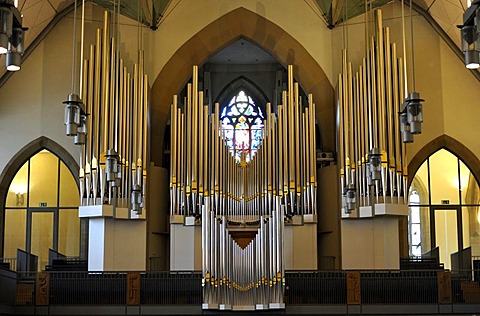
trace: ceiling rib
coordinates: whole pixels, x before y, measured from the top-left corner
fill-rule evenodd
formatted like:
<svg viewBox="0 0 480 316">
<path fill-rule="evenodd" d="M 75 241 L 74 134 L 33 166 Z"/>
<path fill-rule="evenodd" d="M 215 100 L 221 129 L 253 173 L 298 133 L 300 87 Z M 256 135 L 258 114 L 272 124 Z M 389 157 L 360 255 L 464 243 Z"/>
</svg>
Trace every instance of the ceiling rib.
<svg viewBox="0 0 480 316">
<path fill-rule="evenodd" d="M 464 63 L 464 55 L 460 48 L 455 44 L 451 38 L 436 21 L 428 12 L 420 6 L 414 2 L 412 2 L 412 8 L 418 13 L 425 19 L 452 50 L 459 59 Z M 471 72 L 480 83 L 480 72 L 476 69 L 472 69 Z M 400 1 L 402 0 L 397 0 Z"/>
</svg>

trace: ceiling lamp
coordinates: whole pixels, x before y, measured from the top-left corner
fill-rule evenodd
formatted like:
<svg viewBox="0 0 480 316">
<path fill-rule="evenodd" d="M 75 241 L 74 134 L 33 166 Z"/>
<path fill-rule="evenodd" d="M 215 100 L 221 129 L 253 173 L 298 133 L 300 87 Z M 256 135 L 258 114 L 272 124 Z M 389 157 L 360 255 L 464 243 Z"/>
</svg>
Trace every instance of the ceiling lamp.
<svg viewBox="0 0 480 316">
<path fill-rule="evenodd" d="M 23 55 L 24 49 L 24 32 L 27 28 L 22 27 L 22 16 L 12 0 L 0 0 L 0 54 L 6 54 L 6 68 L 10 71 L 16 71 L 20 70 L 21 60 L 21 55 Z"/>
<path fill-rule="evenodd" d="M 465 64 L 468 69 L 478 69 L 480 65 L 480 0 L 474 0 L 469 7 L 465 12 L 463 16 L 463 25 L 459 26 L 461 29 L 462 49 L 465 55 Z"/>
</svg>

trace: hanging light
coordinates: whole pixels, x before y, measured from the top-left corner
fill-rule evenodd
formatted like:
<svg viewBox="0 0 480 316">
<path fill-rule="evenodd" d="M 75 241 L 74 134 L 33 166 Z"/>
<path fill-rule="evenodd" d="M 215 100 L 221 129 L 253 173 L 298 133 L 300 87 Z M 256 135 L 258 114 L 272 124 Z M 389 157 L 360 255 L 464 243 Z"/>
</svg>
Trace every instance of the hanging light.
<svg viewBox="0 0 480 316">
<path fill-rule="evenodd" d="M 423 111 L 422 104 L 425 100 L 421 99 L 419 92 L 415 92 L 415 66 L 414 49 L 413 30 L 412 7 L 412 0 L 410 0 L 410 19 L 411 53 L 412 67 L 411 76 L 411 87 L 413 91 L 406 93 L 406 97 L 399 112 L 402 137 L 403 143 L 412 143 L 414 139 L 413 135 L 420 134 L 422 133 L 421 125 L 423 122 Z M 404 23 L 403 0 L 402 1 L 402 19 L 404 43 L 404 59 L 405 75 L 406 73 L 406 64 L 405 41 L 405 37 L 404 33 L 405 29 Z M 407 81 L 404 86 L 407 87 Z M 480 0 L 474 0 L 479 2 Z"/>
<path fill-rule="evenodd" d="M 462 39 L 462 49 L 465 55 L 465 62 L 466 68 L 471 69 L 476 69 L 480 67 L 479 58 L 480 45 L 479 40 L 479 35 L 477 31 L 477 27 L 474 25 L 467 25 L 462 27 L 461 31 Z"/>
<path fill-rule="evenodd" d="M 381 162 L 381 153 L 379 149 L 380 148 L 372 148 L 368 156 L 369 176 L 372 181 L 379 181 L 381 178 L 381 173 L 382 169 Z"/>
<path fill-rule="evenodd" d="M 480 0 L 474 0 L 464 13 L 463 18 L 463 25 L 458 27 L 461 28 L 462 50 L 465 56 L 465 62 L 466 68 L 471 69 L 476 69 L 480 68 L 480 8 Z"/>
<path fill-rule="evenodd" d="M 75 1 L 74 6 L 73 33 L 73 41 L 72 76 L 72 92 L 68 96 L 67 100 L 62 103 L 65 104 L 65 111 L 64 122 L 66 129 L 66 136 L 74 136 L 74 143 L 77 145 L 84 145 L 87 131 L 86 124 L 86 117 L 87 115 L 84 104 L 79 95 L 75 93 L 76 87 L 76 73 L 75 71 L 76 55 L 75 47 L 76 43 L 76 17 L 77 1 Z M 80 73 L 80 77 L 82 77 L 83 73 Z M 7 56 L 7 65 L 8 63 L 8 54 Z M 82 24 L 83 22 L 83 15 L 82 17 Z M 83 44 L 81 48 L 83 51 Z"/>
<path fill-rule="evenodd" d="M 16 71 L 20 70 L 21 64 L 21 57 L 24 52 L 24 32 L 26 28 L 22 27 L 22 17 L 14 2 L 10 0 L 0 0 L 0 54 L 6 54 L 6 69 L 9 71 Z"/>
<path fill-rule="evenodd" d="M 356 200 L 356 190 L 355 185 L 351 183 L 352 184 L 348 184 L 346 188 L 345 203 L 345 213 L 349 214 L 354 210 L 355 210 L 357 205 Z"/>
<path fill-rule="evenodd" d="M 81 124 L 81 119 L 82 115 L 85 116 L 85 109 L 83 103 L 77 94 L 70 93 L 67 100 L 62 103 L 66 105 L 65 108 L 65 113 L 64 122 L 66 129 L 66 136 L 77 136 L 78 132 L 78 129 Z"/>
</svg>

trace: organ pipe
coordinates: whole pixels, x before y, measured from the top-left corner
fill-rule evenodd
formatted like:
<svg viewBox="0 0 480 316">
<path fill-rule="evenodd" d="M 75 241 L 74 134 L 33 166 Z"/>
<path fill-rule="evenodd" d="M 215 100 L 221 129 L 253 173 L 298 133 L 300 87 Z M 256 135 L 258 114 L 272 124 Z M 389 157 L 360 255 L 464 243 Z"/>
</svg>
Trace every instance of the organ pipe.
<svg viewBox="0 0 480 316">
<path fill-rule="evenodd" d="M 144 73 L 143 51 L 139 51 L 139 61 L 134 66 L 133 74 L 127 68 L 117 49 L 118 45 L 117 40 L 109 30 L 109 14 L 105 11 L 103 23 L 103 28 L 96 31 L 95 44 L 90 45 L 89 54 L 83 62 L 84 72 L 82 98 L 86 101 L 87 123 L 87 137 L 82 149 L 85 158 L 81 162 L 81 168 L 84 172 L 84 188 L 81 198 L 81 206 L 110 204 L 108 205 L 127 207 L 136 214 L 140 214 L 144 207 L 146 178 L 148 131 L 148 78 Z"/>
<path fill-rule="evenodd" d="M 292 66 L 288 66 L 288 90 L 282 93 L 282 104 L 275 106 L 267 103 L 261 144 L 256 152 L 244 152 L 242 148 L 231 149 L 228 145 L 230 141 L 220 119 L 220 104 L 215 103 L 210 114 L 209 106 L 203 104 L 203 92 L 198 90 L 198 67 L 194 65 L 192 81 L 186 85 L 186 97 L 182 104 L 175 95 L 170 110 L 171 145 L 170 176 L 171 216 L 181 215 L 194 218 L 202 224 L 202 264 L 204 292 L 204 303 L 226 306 L 252 304 L 266 306 L 283 302 L 284 273 L 283 250 L 283 224 L 295 215 L 316 215 L 316 169 L 315 114 L 313 96 L 309 95 L 307 104 L 302 104 L 298 83 L 294 83 Z M 256 236 L 245 249 L 238 246 L 227 230 L 232 228 L 256 230 Z M 235 155 L 237 150 L 241 151 L 239 161 Z"/>
<path fill-rule="evenodd" d="M 397 57 L 396 44 L 390 42 L 390 32 L 388 27 L 383 27 L 381 10 L 375 10 L 375 36 L 370 37 L 365 57 L 355 73 L 352 72 L 352 67 L 347 58 L 346 50 L 343 51 L 342 66 L 342 71 L 339 75 L 337 88 L 338 120 L 338 149 L 341 173 L 340 177 L 342 192 L 342 208 L 345 213 L 349 213 L 360 206 L 371 206 L 377 203 L 391 203 L 398 204 L 406 202 L 405 159 L 405 148 L 402 142 L 399 127 L 398 112 L 403 101 L 404 89 L 403 85 L 404 79 L 403 61 Z"/>
</svg>

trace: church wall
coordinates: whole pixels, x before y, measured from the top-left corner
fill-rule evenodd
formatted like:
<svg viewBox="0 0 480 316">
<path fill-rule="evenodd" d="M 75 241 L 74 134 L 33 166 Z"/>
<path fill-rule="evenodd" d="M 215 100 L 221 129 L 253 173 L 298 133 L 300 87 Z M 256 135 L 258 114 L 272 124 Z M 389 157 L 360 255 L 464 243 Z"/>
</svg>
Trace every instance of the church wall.
<svg viewBox="0 0 480 316">
<path fill-rule="evenodd" d="M 72 14 L 61 21 L 22 65 L 22 70 L 12 76 L 0 90 L 0 171 L 4 168 L 13 155 L 31 140 L 43 135 L 57 142 L 78 159 L 80 148 L 73 146 L 73 139 L 65 136 L 63 121 L 64 101 L 71 89 L 72 31 Z M 278 25 L 301 43 L 324 70 L 332 85 L 336 85 L 336 77 L 340 69 L 342 41 L 342 28 L 338 27 L 331 31 L 327 29 L 321 17 L 314 12 L 307 1 L 286 1 L 270 0 L 255 2 L 246 0 L 230 1 L 206 1 L 185 0 L 174 1 L 156 31 L 143 29 L 147 71 L 151 84 L 163 67 L 181 45 L 208 24 L 232 10 L 242 6 L 264 17 Z M 417 89 L 425 100 L 423 134 L 415 137 L 415 143 L 408 145 L 408 157 L 412 156 L 433 139 L 445 133 L 467 146 L 476 156 L 480 157 L 480 129 L 476 128 L 476 121 L 480 114 L 478 106 L 480 98 L 479 82 L 466 70 L 463 64 L 433 30 L 423 18 L 415 14 L 415 65 Z M 350 54 L 355 66 L 364 54 L 363 15 L 349 22 L 348 33 Z M 127 19 L 122 19 L 122 51 L 126 50 L 127 65 L 136 59 L 137 37 L 137 23 Z M 384 7 L 384 25 L 392 27 L 392 41 L 396 42 L 400 53 L 402 47 L 401 32 L 400 5 L 395 2 Z M 93 43 L 93 29 L 101 25 L 103 9 L 89 9 L 88 14 L 95 20 L 86 24 L 87 43 Z M 410 39 L 407 31 L 407 46 Z M 315 97 L 321 99 L 321 95 Z"/>
<path fill-rule="evenodd" d="M 478 157 L 480 156 L 480 144 L 478 140 L 480 136 L 480 131 L 477 127 L 476 119 L 479 115 L 480 84 L 448 46 L 437 34 L 424 18 L 413 11 L 414 35 L 415 71 L 416 89 L 425 100 L 423 108 L 424 114 L 423 134 L 415 136 L 414 144 L 407 144 L 407 156 L 409 160 L 422 148 L 431 141 L 441 135 L 446 134 L 454 138 L 466 146 Z M 364 51 L 365 45 L 365 16 L 362 15 L 349 21 L 347 26 L 349 58 L 352 62 L 353 69 L 358 69 L 361 60 L 365 55 Z M 390 27 L 391 41 L 397 43 L 397 53 L 403 56 L 401 9 L 401 3 L 394 2 L 383 7 L 383 25 Z M 338 74 L 341 69 L 341 51 L 343 47 L 343 26 L 338 26 L 332 32 L 333 73 Z M 405 8 L 407 68 L 409 88 L 411 84 L 411 49 L 409 8 Z M 373 25 L 369 25 L 369 30 L 373 30 Z M 372 17 L 368 17 L 371 24 Z"/>
<path fill-rule="evenodd" d="M 46 136 L 61 145 L 78 161 L 80 153 L 79 148 L 73 144 L 73 138 L 65 137 L 64 116 L 64 106 L 62 102 L 66 100 L 72 88 L 72 44 L 73 12 L 58 23 L 21 66 L 21 70 L 13 74 L 0 89 L 0 144 L 0 170 L 2 170 L 15 153 L 31 141 L 41 136 Z M 138 30 L 136 22 L 122 17 L 120 26 L 122 35 L 121 54 L 125 61 L 127 67 L 133 72 L 132 65 L 137 58 L 137 36 Z M 86 7 L 85 38 L 85 58 L 89 57 L 89 45 L 95 43 L 95 29 L 103 26 L 103 9 L 88 3 Z M 80 10 L 77 10 L 77 60 L 80 60 Z M 145 38 L 146 58 L 148 58 L 148 34 L 150 30 L 144 28 Z M 77 65 L 77 78 L 80 71 Z M 148 74 L 150 68 L 146 67 Z"/>
</svg>

